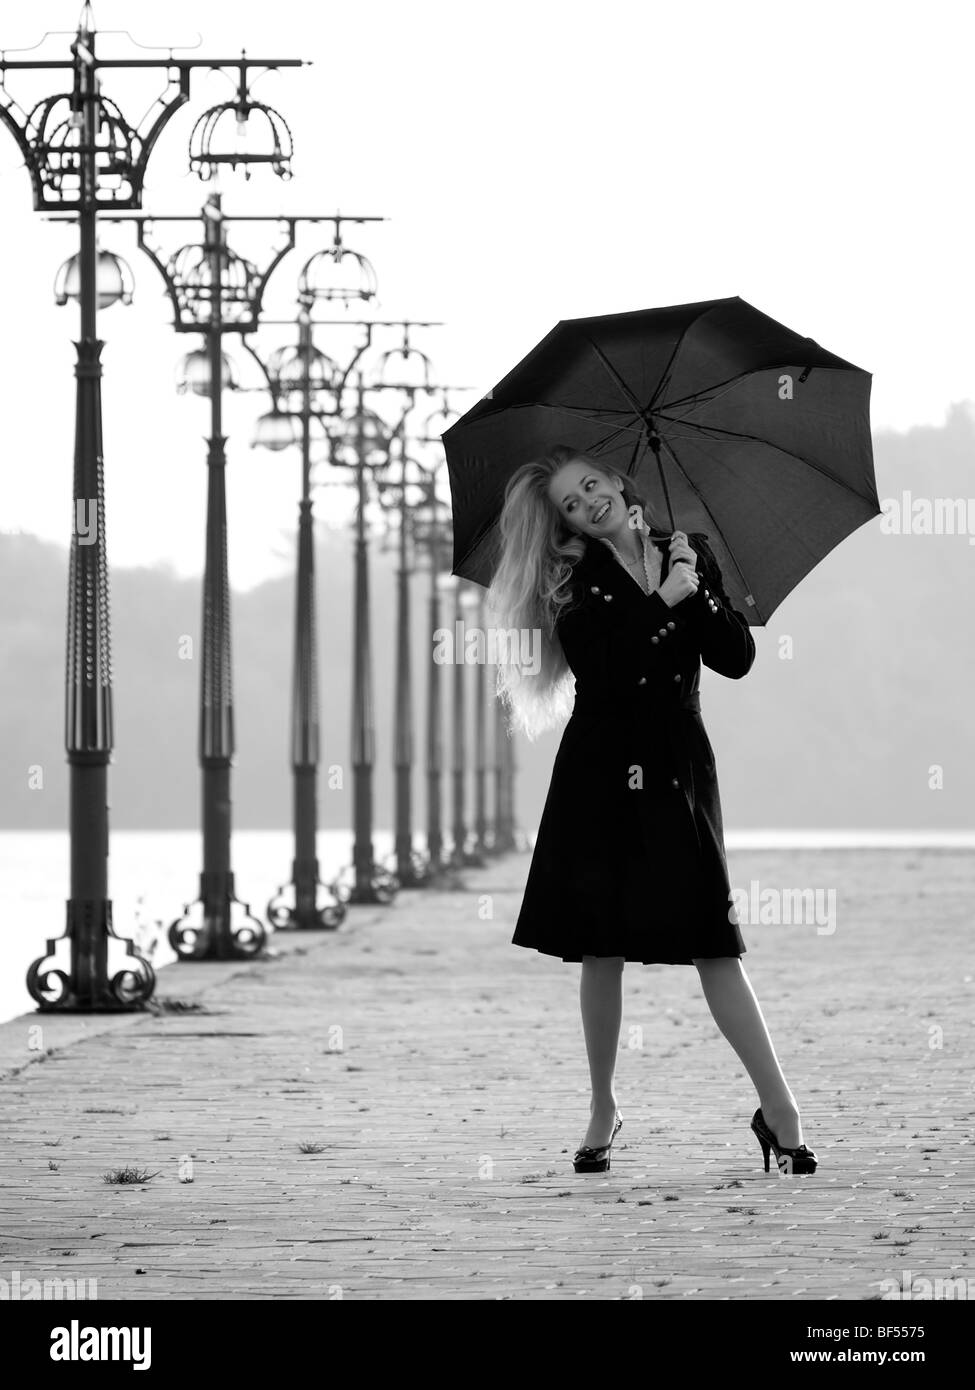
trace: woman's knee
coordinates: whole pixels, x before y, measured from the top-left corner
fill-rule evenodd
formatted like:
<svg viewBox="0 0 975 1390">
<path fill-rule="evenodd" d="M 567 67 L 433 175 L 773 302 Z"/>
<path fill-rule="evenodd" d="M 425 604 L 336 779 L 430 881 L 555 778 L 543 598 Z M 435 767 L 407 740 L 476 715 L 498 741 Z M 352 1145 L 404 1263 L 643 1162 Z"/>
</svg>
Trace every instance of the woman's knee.
<svg viewBox="0 0 975 1390">
<path fill-rule="evenodd" d="M 692 958 L 692 962 L 701 974 L 715 975 L 734 972 L 740 969 L 740 958 L 736 956 L 724 956 L 720 957 L 702 957 Z"/>
<path fill-rule="evenodd" d="M 619 973 L 624 969 L 625 958 L 621 956 L 605 956 L 583 955 L 582 966 L 589 970 L 597 969 L 606 972 Z"/>
</svg>

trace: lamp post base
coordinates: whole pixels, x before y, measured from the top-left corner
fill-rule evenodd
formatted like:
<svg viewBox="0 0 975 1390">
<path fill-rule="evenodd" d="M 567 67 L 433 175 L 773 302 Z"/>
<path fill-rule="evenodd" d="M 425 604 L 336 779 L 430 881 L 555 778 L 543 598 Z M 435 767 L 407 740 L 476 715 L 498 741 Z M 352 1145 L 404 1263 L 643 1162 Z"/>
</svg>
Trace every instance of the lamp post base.
<svg viewBox="0 0 975 1390">
<path fill-rule="evenodd" d="M 319 877 L 318 860 L 306 862 L 295 860 L 292 866 L 292 880 L 279 888 L 267 904 L 266 915 L 274 929 L 285 930 L 293 929 L 310 930 L 319 929 L 334 930 L 340 927 L 346 915 L 346 906 L 333 885 L 326 885 Z"/>
<path fill-rule="evenodd" d="M 421 888 L 429 886 L 436 873 L 436 867 L 427 855 L 407 844 L 406 846 L 398 846 L 395 852 L 395 875 L 402 889 Z"/>
<path fill-rule="evenodd" d="M 116 936 L 112 928 L 112 901 L 104 899 L 68 899 L 66 903 L 67 923 L 64 936 L 47 940 L 47 954 L 33 962 L 28 971 L 26 981 L 28 990 L 41 1012 L 118 1012 L 142 1010 L 152 995 L 155 985 L 155 973 L 149 961 L 140 955 L 131 940 Z M 115 969 L 110 975 L 109 944 L 116 941 L 133 964 Z M 64 967 L 58 965 L 58 948 L 61 942 L 69 942 L 69 959 Z"/>
<path fill-rule="evenodd" d="M 353 865 L 346 867 L 339 876 L 339 887 L 348 903 L 360 905 L 388 904 L 392 902 L 400 886 L 398 876 L 373 860 L 365 864 L 355 855 Z M 347 887 L 342 882 L 344 877 Z"/>
<path fill-rule="evenodd" d="M 228 871 L 201 874 L 199 898 L 184 906 L 182 915 L 173 921 L 168 932 L 169 944 L 182 961 L 251 959 L 259 955 L 266 944 L 267 934 L 260 920 L 251 913 L 249 904 L 237 899 L 234 890 L 234 874 Z"/>
</svg>

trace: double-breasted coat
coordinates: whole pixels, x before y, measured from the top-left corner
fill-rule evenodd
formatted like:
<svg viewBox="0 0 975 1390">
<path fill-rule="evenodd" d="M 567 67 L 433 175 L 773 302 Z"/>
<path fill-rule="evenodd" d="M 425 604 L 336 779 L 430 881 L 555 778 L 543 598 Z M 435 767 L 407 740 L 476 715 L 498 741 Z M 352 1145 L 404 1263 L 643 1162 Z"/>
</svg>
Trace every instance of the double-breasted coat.
<svg viewBox="0 0 975 1390">
<path fill-rule="evenodd" d="M 512 943 L 574 962 L 589 954 L 645 963 L 691 964 L 696 957 L 738 956 L 746 950 L 731 897 L 714 752 L 700 714 L 699 688 L 701 663 L 732 680 L 745 676 L 755 660 L 755 645 L 746 618 L 730 606 L 713 552 L 700 532 L 687 535 L 702 579 L 696 592 L 669 608 L 656 590 L 647 595 L 598 538 L 586 537 L 586 552 L 574 565 L 568 602 L 555 627 L 575 682 L 575 702 L 557 752 Z M 668 536 L 652 531 L 651 539 L 662 555 L 661 584 L 669 571 Z"/>
</svg>

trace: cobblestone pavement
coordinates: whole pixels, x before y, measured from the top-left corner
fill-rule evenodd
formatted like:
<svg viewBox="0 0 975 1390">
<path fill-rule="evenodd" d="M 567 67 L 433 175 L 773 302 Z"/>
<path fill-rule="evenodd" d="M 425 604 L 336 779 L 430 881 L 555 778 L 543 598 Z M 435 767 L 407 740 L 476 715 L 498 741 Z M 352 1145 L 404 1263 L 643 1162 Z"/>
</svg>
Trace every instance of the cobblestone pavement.
<svg viewBox="0 0 975 1390">
<path fill-rule="evenodd" d="M 834 926 L 743 921 L 746 962 L 821 1166 L 814 1177 L 766 1176 L 749 1122 L 756 1100 L 742 1067 L 710 1018 L 693 967 L 628 965 L 618 1081 L 624 1122 L 609 1175 L 574 1175 L 570 1159 L 586 1128 L 588 1088 L 577 995 L 579 968 L 509 944 L 529 856 L 516 853 L 467 872 L 464 892 L 401 892 L 390 907 L 352 908 L 343 931 L 277 939 L 278 957 L 251 963 L 175 965 L 161 972 L 157 999 L 199 1003 L 202 1009 L 109 1017 L 24 1016 L 0 1027 L 0 1278 L 96 1280 L 98 1298 L 869 1299 L 915 1278 L 969 1279 L 975 1297 L 972 1134 L 975 859 L 963 851 L 732 852 L 728 858 L 735 887 L 835 889 Z M 103 1175 L 129 1165 L 153 1175 L 142 1183 L 107 1185 Z"/>
</svg>

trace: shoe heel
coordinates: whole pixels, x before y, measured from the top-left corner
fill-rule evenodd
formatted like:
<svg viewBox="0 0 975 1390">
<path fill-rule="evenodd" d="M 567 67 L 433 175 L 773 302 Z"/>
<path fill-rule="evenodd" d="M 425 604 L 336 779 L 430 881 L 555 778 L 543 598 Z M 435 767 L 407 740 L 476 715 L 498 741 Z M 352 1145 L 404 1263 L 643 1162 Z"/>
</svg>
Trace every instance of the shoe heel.
<svg viewBox="0 0 975 1390">
<path fill-rule="evenodd" d="M 611 1138 L 607 1145 L 596 1148 L 584 1148 L 577 1151 L 573 1163 L 575 1172 L 611 1172 L 611 1155 L 613 1144 L 618 1133 L 622 1126 L 622 1119 L 618 1114 Z"/>
<path fill-rule="evenodd" d="M 754 1115 L 750 1126 L 760 1143 L 763 1154 L 765 1172 L 770 1173 L 770 1152 L 774 1149 L 777 1165 L 777 1170 L 780 1176 L 796 1174 L 815 1174 L 817 1167 L 817 1155 L 804 1144 L 794 1149 L 785 1148 L 779 1145 L 776 1137 L 768 1126 L 760 1108 Z"/>
</svg>

